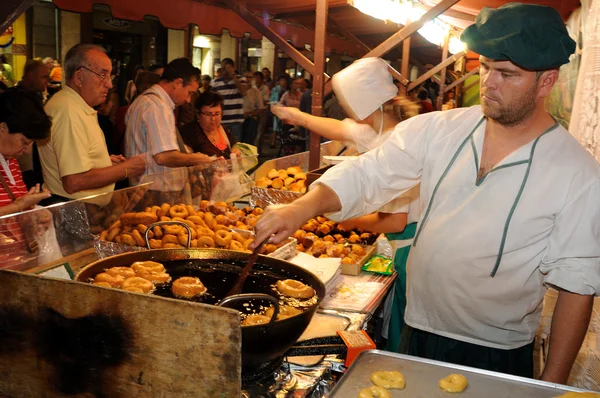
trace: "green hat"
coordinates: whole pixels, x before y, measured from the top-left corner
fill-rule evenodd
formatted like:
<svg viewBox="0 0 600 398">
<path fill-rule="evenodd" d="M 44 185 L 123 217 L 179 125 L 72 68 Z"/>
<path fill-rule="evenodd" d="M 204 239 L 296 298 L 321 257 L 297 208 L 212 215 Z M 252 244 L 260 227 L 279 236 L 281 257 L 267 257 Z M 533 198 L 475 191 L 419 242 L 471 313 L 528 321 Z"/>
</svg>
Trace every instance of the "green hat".
<svg viewBox="0 0 600 398">
<path fill-rule="evenodd" d="M 534 70 L 543 70 L 558 67 L 569 62 L 569 57 L 575 50 L 576 44 L 570 37 L 559 13 L 553 8 L 534 4 L 508 3 L 496 9 L 485 7 L 477 16 L 475 22 L 464 30 L 461 36 L 461 40 L 466 43 L 469 49 L 485 57 L 496 60 L 508 60 L 525 69 Z"/>
</svg>

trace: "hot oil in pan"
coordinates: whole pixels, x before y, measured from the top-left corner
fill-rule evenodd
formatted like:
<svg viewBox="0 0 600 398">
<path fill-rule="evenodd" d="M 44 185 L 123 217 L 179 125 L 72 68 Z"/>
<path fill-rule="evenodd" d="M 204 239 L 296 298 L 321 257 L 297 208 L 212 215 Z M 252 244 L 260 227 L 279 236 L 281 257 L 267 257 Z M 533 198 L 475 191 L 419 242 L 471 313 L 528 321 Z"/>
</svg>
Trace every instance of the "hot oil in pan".
<svg viewBox="0 0 600 398">
<path fill-rule="evenodd" d="M 191 299 L 194 301 L 214 305 L 224 298 L 237 281 L 240 271 L 244 264 L 243 262 L 228 261 L 227 263 L 217 260 L 176 260 L 164 264 L 173 281 L 184 276 L 198 277 L 207 288 L 207 293 L 197 298 Z M 278 269 L 276 273 L 257 263 L 245 283 L 241 293 L 260 293 L 267 294 L 279 299 L 280 303 L 284 305 L 284 300 L 272 286 L 279 280 L 290 278 L 302 281 L 299 276 L 282 269 Z M 310 300 L 294 301 L 285 300 L 285 304 L 297 307 L 308 307 L 317 302 L 317 296 Z M 174 298 L 171 289 L 171 283 L 157 288 L 154 294 L 164 297 Z M 263 309 L 259 306 L 251 303 L 245 307 L 245 312 L 254 312 Z"/>
</svg>

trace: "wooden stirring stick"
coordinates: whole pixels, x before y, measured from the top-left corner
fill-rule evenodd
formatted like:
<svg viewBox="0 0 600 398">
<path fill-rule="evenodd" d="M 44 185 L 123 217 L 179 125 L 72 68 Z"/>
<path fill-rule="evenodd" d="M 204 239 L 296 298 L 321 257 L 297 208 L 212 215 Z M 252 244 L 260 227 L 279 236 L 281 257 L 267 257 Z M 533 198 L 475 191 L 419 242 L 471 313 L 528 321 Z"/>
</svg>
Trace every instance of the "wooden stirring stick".
<svg viewBox="0 0 600 398">
<path fill-rule="evenodd" d="M 255 247 L 240 275 L 236 284 L 229 292 L 225 297 L 227 297 L 241 293 L 244 284 L 250 272 L 253 267 L 262 248 L 266 241 L 266 240 Z"/>
</svg>

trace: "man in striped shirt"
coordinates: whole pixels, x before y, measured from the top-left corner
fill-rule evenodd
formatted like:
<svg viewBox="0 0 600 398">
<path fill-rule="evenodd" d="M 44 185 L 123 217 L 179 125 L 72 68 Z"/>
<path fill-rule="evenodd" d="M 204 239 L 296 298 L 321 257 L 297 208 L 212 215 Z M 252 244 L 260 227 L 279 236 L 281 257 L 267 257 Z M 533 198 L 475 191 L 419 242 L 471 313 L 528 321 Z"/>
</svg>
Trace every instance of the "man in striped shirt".
<svg viewBox="0 0 600 398">
<path fill-rule="evenodd" d="M 230 130 L 232 135 L 236 141 L 241 141 L 242 135 L 242 124 L 244 121 L 243 96 L 241 94 L 240 83 L 235 73 L 234 61 L 230 58 L 226 58 L 221 61 L 222 67 L 222 76 L 214 80 L 211 85 L 213 91 L 217 92 L 224 98 L 222 122 L 223 126 Z"/>
<path fill-rule="evenodd" d="M 179 58 L 170 62 L 164 70 L 160 81 L 135 99 L 126 114 L 125 153 L 127 157 L 147 153 L 147 168 L 144 175 L 149 175 L 173 171 L 174 181 L 165 181 L 162 187 L 156 188 L 159 184 L 155 183 L 152 189 L 177 191 L 182 188 L 182 183 L 178 172 L 172 169 L 212 162 L 210 157 L 201 153 L 187 153 L 177 131 L 174 110 L 176 106 L 190 102 L 191 97 L 198 89 L 200 78 L 200 70 L 194 67 L 187 58 Z M 132 178 L 131 182 L 138 185 L 142 178 Z"/>
</svg>

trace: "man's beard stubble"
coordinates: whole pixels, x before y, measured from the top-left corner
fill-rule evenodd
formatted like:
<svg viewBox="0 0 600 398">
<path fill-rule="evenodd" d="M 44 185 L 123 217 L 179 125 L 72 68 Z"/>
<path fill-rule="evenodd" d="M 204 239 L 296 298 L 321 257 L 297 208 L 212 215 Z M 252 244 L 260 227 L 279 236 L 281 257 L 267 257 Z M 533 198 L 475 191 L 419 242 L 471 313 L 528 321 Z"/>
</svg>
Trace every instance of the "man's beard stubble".
<svg viewBox="0 0 600 398">
<path fill-rule="evenodd" d="M 505 126 L 514 126 L 519 124 L 528 119 L 534 112 L 536 105 L 536 94 L 537 84 L 534 85 L 511 103 L 509 105 L 498 103 L 500 108 L 494 109 L 485 105 L 483 100 L 481 101 L 483 114 L 490 119 L 495 121 Z"/>
</svg>

